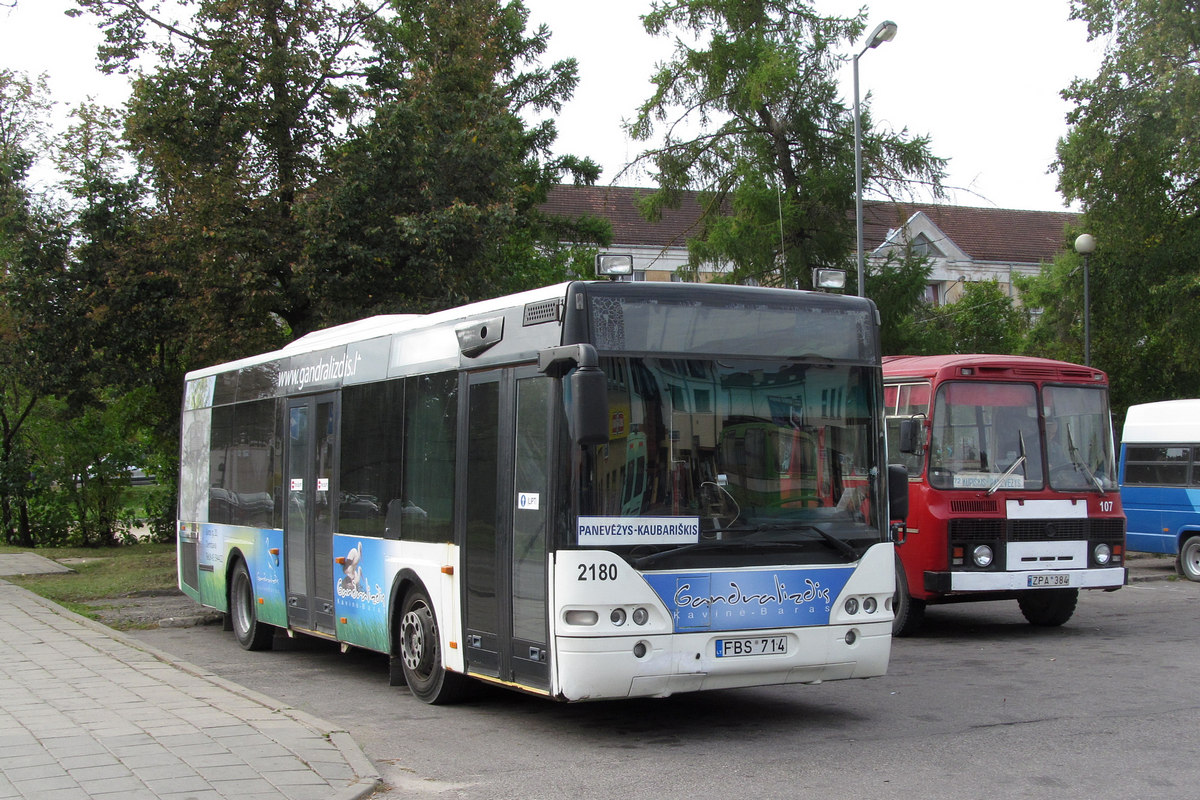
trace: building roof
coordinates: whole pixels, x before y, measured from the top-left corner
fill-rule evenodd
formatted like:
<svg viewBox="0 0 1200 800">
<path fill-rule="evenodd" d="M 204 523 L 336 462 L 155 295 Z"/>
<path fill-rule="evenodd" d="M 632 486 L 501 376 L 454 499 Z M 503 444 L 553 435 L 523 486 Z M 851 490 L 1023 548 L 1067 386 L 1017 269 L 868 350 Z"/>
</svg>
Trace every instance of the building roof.
<svg viewBox="0 0 1200 800">
<path fill-rule="evenodd" d="M 902 228 L 913 215 L 922 212 L 960 249 L 975 261 L 1038 264 L 1052 259 L 1067 247 L 1066 227 L 1080 217 L 1074 213 L 981 208 L 945 205 L 867 201 L 864 205 L 864 246 L 869 253 L 887 241 L 889 232 Z M 698 234 L 701 212 L 700 193 L 684 192 L 679 209 L 665 209 L 659 222 L 648 222 L 638 211 L 637 201 L 654 193 L 652 188 L 559 185 L 553 188 L 542 208 L 547 213 L 570 217 L 590 215 L 610 220 L 613 230 L 613 246 L 650 247 L 685 247 L 688 237 Z"/>
<path fill-rule="evenodd" d="M 901 227 L 915 214 L 924 213 L 950 240 L 975 261 L 984 261 L 1037 264 L 1050 261 L 1068 246 L 1066 228 L 1081 217 L 1076 213 L 999 209 L 929 204 L 873 202 L 864 202 L 864 245 L 869 252 L 884 241 L 890 231 Z"/>
</svg>

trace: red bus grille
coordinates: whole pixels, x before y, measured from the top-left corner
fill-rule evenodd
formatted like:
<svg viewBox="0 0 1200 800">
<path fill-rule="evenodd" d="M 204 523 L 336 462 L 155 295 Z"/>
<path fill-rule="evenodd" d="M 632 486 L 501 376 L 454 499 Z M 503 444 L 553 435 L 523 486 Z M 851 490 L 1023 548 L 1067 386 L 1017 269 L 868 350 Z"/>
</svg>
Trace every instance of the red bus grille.
<svg viewBox="0 0 1200 800">
<path fill-rule="evenodd" d="M 999 519 L 957 519 L 949 521 L 948 532 L 951 542 L 1038 541 L 1073 540 L 1107 541 L 1119 544 L 1123 543 L 1125 532 L 1124 520 L 1119 517 L 1098 519 L 1005 520 Z"/>
<path fill-rule="evenodd" d="M 995 541 L 1004 539 L 1006 521 L 1002 519 L 956 519 L 949 522 L 948 529 L 949 537 L 952 542 L 962 542 Z"/>
</svg>

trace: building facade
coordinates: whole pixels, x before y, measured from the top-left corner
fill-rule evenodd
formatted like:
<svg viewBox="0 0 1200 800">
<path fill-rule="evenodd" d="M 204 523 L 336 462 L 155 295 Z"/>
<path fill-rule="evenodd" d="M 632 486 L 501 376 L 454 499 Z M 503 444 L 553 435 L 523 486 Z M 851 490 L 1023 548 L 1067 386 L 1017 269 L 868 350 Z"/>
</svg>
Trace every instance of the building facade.
<svg viewBox="0 0 1200 800">
<path fill-rule="evenodd" d="M 1080 215 L 1069 212 L 1045 212 L 941 205 L 865 201 L 863 219 L 864 243 L 868 262 L 883 260 L 891 253 L 909 248 L 928 257 L 932 266 L 925 300 L 934 305 L 957 301 L 969 282 L 996 280 L 1003 291 L 1013 293 L 1013 276 L 1038 274 L 1042 266 L 1068 247 L 1068 227 L 1076 223 Z M 699 234 L 703 200 L 698 193 L 684 193 L 679 209 L 665 209 L 659 221 L 649 222 L 638 211 L 639 200 L 653 193 L 649 188 L 562 185 L 553 188 L 543 209 L 548 213 L 571 217 L 590 215 L 608 220 L 613 228 L 613 243 L 604 252 L 633 256 L 634 280 L 680 280 L 679 268 L 687 266 L 687 239 Z M 707 264 L 700 267 L 699 280 L 710 280 L 723 271 L 720 264 Z"/>
</svg>

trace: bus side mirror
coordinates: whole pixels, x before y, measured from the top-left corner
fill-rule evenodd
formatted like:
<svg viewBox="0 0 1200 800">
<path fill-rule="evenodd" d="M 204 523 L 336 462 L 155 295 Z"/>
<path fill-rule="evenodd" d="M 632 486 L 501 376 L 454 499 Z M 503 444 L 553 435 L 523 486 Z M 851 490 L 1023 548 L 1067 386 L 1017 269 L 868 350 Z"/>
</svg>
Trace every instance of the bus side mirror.
<svg viewBox="0 0 1200 800">
<path fill-rule="evenodd" d="M 579 445 L 595 445 L 609 443 L 609 420 L 607 379 L 604 373 L 598 366 L 598 358 L 594 347 L 589 344 L 575 344 L 548 348 L 539 352 L 539 371 L 553 378 L 561 378 L 566 374 L 570 389 L 565 393 L 569 397 L 568 420 L 571 436 Z"/>
<path fill-rule="evenodd" d="M 595 366 L 580 366 L 569 375 L 572 402 L 570 409 L 570 430 L 576 442 L 581 445 L 593 445 L 609 443 L 609 415 L 607 391 L 607 379 L 602 370 Z"/>
<path fill-rule="evenodd" d="M 889 506 L 889 520 L 903 520 L 907 518 L 909 511 L 909 485 L 907 468 L 903 465 L 892 464 L 887 467 Z"/>
<path fill-rule="evenodd" d="M 901 420 L 899 428 L 899 448 L 900 452 L 908 454 L 916 454 L 920 452 L 920 434 L 922 430 L 921 420 L 915 418 Z"/>
</svg>

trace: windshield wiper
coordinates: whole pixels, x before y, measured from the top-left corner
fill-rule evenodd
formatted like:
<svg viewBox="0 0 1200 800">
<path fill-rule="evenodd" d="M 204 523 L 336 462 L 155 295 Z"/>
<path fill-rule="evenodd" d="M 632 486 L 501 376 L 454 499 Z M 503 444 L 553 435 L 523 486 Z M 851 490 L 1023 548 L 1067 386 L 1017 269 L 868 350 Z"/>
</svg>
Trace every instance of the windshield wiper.
<svg viewBox="0 0 1200 800">
<path fill-rule="evenodd" d="M 1026 462 L 1026 455 L 1023 431 L 1019 431 L 1019 456 L 1014 462 L 996 481 L 987 491 L 986 495 L 991 496 L 1000 486 L 1015 470 Z"/>
<path fill-rule="evenodd" d="M 634 566 L 640 569 L 668 557 L 700 549 L 722 549 L 735 551 L 739 549 L 752 548 L 793 547 L 803 543 L 773 540 L 765 541 L 755 539 L 759 534 L 770 532 L 815 532 L 823 543 L 852 561 L 857 561 L 861 555 L 851 545 L 816 526 L 806 524 L 762 523 L 757 525 L 746 524 L 741 526 L 723 528 L 721 532 L 750 532 L 750 535 L 741 539 L 704 541 L 684 545 L 644 556 L 634 561 Z"/>
<path fill-rule="evenodd" d="M 639 569 L 671 556 L 677 555 L 696 550 L 734 550 L 758 547 L 767 547 L 779 544 L 797 544 L 795 543 L 760 542 L 747 542 L 743 540 L 711 540 L 688 544 L 646 555 L 634 560 L 633 565 Z"/>
<path fill-rule="evenodd" d="M 1078 451 L 1073 441 L 1071 425 L 1068 421 L 1066 426 L 1068 450 L 1068 454 L 1073 466 L 1078 470 L 1084 472 L 1099 493 L 1105 496 L 1106 492 L 1102 483 L 1088 466 L 1079 459 Z"/>
<path fill-rule="evenodd" d="M 817 526 L 805 523 L 761 523 L 751 528 L 754 533 L 744 541 L 753 540 L 755 536 L 767 532 L 814 532 L 830 547 L 851 560 L 858 560 L 860 554 L 853 547 L 843 540 L 836 537 Z"/>
</svg>

